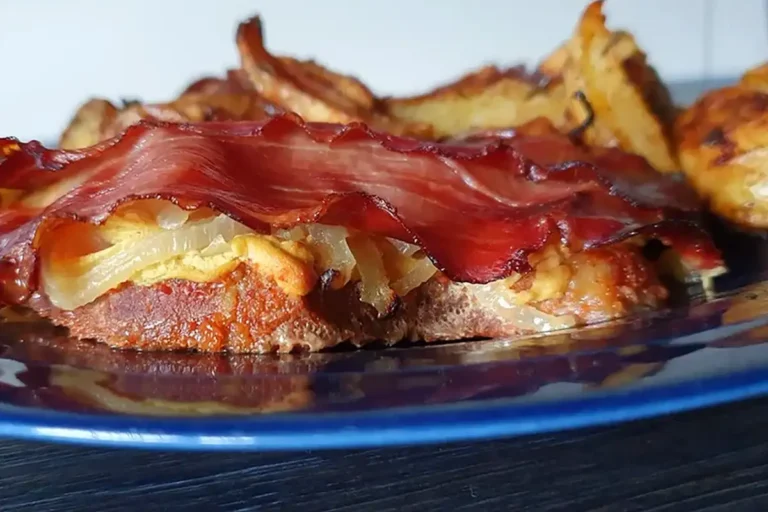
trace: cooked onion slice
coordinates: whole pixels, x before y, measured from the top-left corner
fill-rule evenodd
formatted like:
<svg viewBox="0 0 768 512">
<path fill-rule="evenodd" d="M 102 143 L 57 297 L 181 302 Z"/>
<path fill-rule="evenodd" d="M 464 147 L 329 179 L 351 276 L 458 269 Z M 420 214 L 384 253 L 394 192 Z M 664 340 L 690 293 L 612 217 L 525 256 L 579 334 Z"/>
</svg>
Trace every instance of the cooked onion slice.
<svg viewBox="0 0 768 512">
<path fill-rule="evenodd" d="M 220 237 L 228 242 L 238 235 L 253 232 L 248 228 L 224 215 L 219 215 L 211 220 L 187 225 L 173 230 L 160 230 L 137 240 L 128 240 L 91 254 L 77 257 L 67 257 L 66 247 L 71 242 L 62 237 L 50 240 L 41 252 L 41 270 L 42 286 L 52 303 L 59 308 L 71 310 L 88 303 L 131 278 L 137 271 L 191 251 L 204 250 Z"/>
<path fill-rule="evenodd" d="M 428 258 L 424 257 L 416 262 L 408 272 L 392 284 L 391 287 L 399 297 L 403 297 L 411 291 L 430 279 L 437 271 L 436 268 Z"/>
<path fill-rule="evenodd" d="M 363 236 L 355 236 L 348 239 L 348 245 L 356 261 L 361 280 L 360 285 L 360 299 L 374 307 L 380 315 L 386 314 L 391 310 L 396 296 L 394 292 L 389 286 L 389 282 L 380 251 L 372 240 Z"/>
<path fill-rule="evenodd" d="M 252 233 L 249 229 L 224 215 L 215 215 L 211 212 L 187 211 L 167 201 L 154 199 L 134 201 L 122 207 L 100 227 L 83 224 L 72 224 L 67 228 L 69 234 L 49 240 L 43 246 L 41 269 L 43 288 L 54 305 L 64 309 L 73 309 L 88 303 L 131 278 L 142 270 L 192 251 L 198 251 L 202 257 L 216 256 L 229 250 L 232 239 L 239 234 Z M 422 255 L 418 246 L 395 239 L 375 239 L 359 233 L 351 234 L 345 227 L 317 224 L 310 224 L 274 230 L 273 235 L 283 240 L 304 242 L 311 248 L 320 271 L 335 270 L 336 275 L 330 285 L 334 290 L 343 287 L 353 278 L 360 278 L 360 299 L 374 306 L 381 315 L 391 310 L 396 295 L 404 296 L 431 278 L 437 270 L 430 260 Z"/>
<path fill-rule="evenodd" d="M 402 241 L 397 239 L 391 238 L 387 238 L 388 241 L 404 256 L 408 257 L 413 255 L 420 250 L 419 246 Z"/>
<path fill-rule="evenodd" d="M 306 226 L 310 243 L 320 245 L 323 250 L 323 260 L 324 270 L 331 269 L 335 270 L 339 273 L 337 278 L 334 283 L 334 288 L 338 288 L 343 286 L 350 280 L 353 270 L 358 262 L 350 249 L 347 240 L 349 233 L 347 229 L 343 227 L 318 224 L 311 224 Z"/>
<path fill-rule="evenodd" d="M 304 240 L 307 235 L 306 229 L 302 226 L 294 226 L 293 228 L 287 229 L 278 229 L 273 232 L 273 235 L 283 240 L 292 241 L 297 241 Z"/>
</svg>

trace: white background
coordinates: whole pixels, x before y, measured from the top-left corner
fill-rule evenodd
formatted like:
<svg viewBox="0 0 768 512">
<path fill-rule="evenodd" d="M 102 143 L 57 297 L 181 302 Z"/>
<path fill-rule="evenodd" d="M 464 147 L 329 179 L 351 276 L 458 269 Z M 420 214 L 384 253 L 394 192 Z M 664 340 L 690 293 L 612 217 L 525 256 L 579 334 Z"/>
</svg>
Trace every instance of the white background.
<svg viewBox="0 0 768 512">
<path fill-rule="evenodd" d="M 238 22 L 258 12 L 264 17 L 267 47 L 275 53 L 315 58 L 333 69 L 359 76 L 378 94 L 418 93 L 485 63 L 512 64 L 521 62 L 533 64 L 569 36 L 586 1 L 573 0 L 139 0 L 124 2 L 101 0 L 0 0 L 0 136 L 55 139 L 78 105 L 90 96 L 168 100 L 196 76 L 219 73 L 238 62 L 233 33 Z M 635 34 L 663 76 L 670 81 L 733 76 L 768 58 L 768 11 L 765 0 L 607 0 L 608 26 L 628 28 Z"/>
</svg>

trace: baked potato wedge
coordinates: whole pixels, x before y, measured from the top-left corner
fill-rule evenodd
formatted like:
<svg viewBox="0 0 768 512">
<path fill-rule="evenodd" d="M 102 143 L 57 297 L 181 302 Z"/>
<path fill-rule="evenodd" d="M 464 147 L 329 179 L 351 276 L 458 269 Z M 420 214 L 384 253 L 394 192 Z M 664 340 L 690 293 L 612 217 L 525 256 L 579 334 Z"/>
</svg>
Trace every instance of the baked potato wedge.
<svg viewBox="0 0 768 512">
<path fill-rule="evenodd" d="M 136 104 L 130 105 L 118 113 L 113 122 L 106 126 L 103 132 L 103 138 L 107 138 L 117 135 L 126 128 L 142 119 L 150 119 L 173 122 L 235 121 L 240 120 L 261 120 L 282 110 L 255 93 L 231 94 L 212 94 L 190 93 L 183 95 L 176 100 L 166 104 Z"/>
<path fill-rule="evenodd" d="M 658 171 L 669 172 L 679 170 L 671 135 L 676 111 L 668 91 L 631 34 L 621 31 L 611 31 L 606 27 L 601 0 L 590 4 L 585 11 L 571 40 L 565 45 L 568 55 L 567 59 L 562 56 L 560 48 L 543 65 L 551 71 L 561 65 L 567 95 L 569 99 L 568 114 L 573 127 L 582 125 L 591 117 L 591 121 L 581 134 L 586 143 L 598 146 L 614 146 L 645 157 Z M 582 92 L 586 101 L 577 99 L 576 92 Z"/>
<path fill-rule="evenodd" d="M 103 140 L 103 132 L 115 119 L 121 110 L 107 100 L 98 98 L 93 98 L 80 106 L 67 127 L 62 134 L 59 141 L 59 147 L 69 150 L 91 146 Z"/>
<path fill-rule="evenodd" d="M 422 137 L 431 137 L 431 127 L 423 124 L 412 124 L 391 118 L 382 109 L 379 99 L 361 82 L 353 77 L 340 74 L 327 69 L 313 61 L 304 61 L 288 57 L 273 56 L 265 48 L 262 23 L 258 17 L 254 17 L 238 26 L 236 41 L 241 58 L 242 68 L 249 81 L 251 88 L 266 98 L 298 114 L 307 121 L 337 123 L 364 122 L 372 126 L 395 134 Z"/>
<path fill-rule="evenodd" d="M 768 93 L 768 63 L 765 63 L 745 72 L 741 80 L 741 85 L 747 88 Z"/>
<path fill-rule="evenodd" d="M 675 134 L 678 152 L 684 172 L 699 194 L 708 201 L 713 211 L 731 221 L 742 226 L 756 228 L 768 228 L 768 65 L 765 64 L 747 72 L 737 84 L 708 92 L 682 113 L 675 124 Z"/>
<path fill-rule="evenodd" d="M 176 101 L 154 105 L 130 104 L 121 109 L 104 100 L 92 100 L 80 109 L 62 138 L 62 148 L 85 147 L 114 134 L 143 118 L 183 121 L 258 119 L 280 109 L 296 112 L 307 121 L 339 123 L 363 122 L 378 130 L 425 139 L 461 138 L 472 133 L 516 128 L 539 118 L 548 121 L 558 129 L 580 135 L 588 145 L 620 148 L 643 156 L 658 170 L 671 171 L 679 168 L 670 135 L 672 120 L 675 114 L 667 91 L 630 34 L 607 30 L 601 2 L 589 4 L 571 39 L 559 47 L 543 61 L 536 72 L 530 74 L 520 67 L 505 69 L 489 66 L 468 74 L 454 82 L 419 96 L 400 98 L 378 98 L 358 79 L 331 71 L 314 62 L 272 55 L 265 47 L 263 25 L 257 16 L 238 26 L 236 40 L 242 68 L 228 71 L 224 78 L 208 77 L 193 82 Z"/>
<path fill-rule="evenodd" d="M 570 57 L 570 53 L 567 42 L 562 44 L 546 57 L 539 65 L 537 69 L 538 73 L 551 77 L 562 77 L 566 65 Z"/>
<path fill-rule="evenodd" d="M 468 132 L 517 127 L 537 118 L 548 119 L 557 126 L 565 126 L 566 92 L 561 80 L 542 74 L 530 74 L 520 67 L 502 70 L 494 66 L 489 66 L 466 75 L 455 82 L 419 96 L 404 98 L 385 98 L 383 102 L 389 115 L 404 122 L 428 124 L 432 126 L 436 137 L 441 138 L 459 136 Z"/>
<path fill-rule="evenodd" d="M 187 86 L 180 96 L 191 94 L 202 94 L 206 95 L 219 94 L 240 94 L 252 91 L 248 78 L 243 70 L 239 69 L 229 69 L 224 77 L 208 76 L 196 80 Z"/>
<path fill-rule="evenodd" d="M 151 119 L 172 122 L 193 122 L 239 120 L 260 120 L 280 111 L 280 108 L 252 92 L 207 94 L 200 92 L 186 93 L 170 103 L 152 104 L 144 104 L 137 102 L 125 102 L 121 109 L 105 99 L 93 99 L 81 106 L 60 139 L 60 147 L 64 149 L 75 149 L 87 147 L 117 135 L 131 125 L 143 119 Z M 212 91 L 212 85 L 209 81 L 206 87 Z"/>
</svg>

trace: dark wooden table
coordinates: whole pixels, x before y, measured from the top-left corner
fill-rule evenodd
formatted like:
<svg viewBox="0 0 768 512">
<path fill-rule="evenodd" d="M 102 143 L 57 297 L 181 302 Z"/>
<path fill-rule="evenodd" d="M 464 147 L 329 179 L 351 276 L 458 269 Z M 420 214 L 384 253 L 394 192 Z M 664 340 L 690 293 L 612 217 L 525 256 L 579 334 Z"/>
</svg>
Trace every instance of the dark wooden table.
<svg viewBox="0 0 768 512">
<path fill-rule="evenodd" d="M 71 447 L 27 442 L 0 441 L 0 511 L 110 510 L 266 510 L 425 511 L 429 510 L 634 511 L 673 511 L 768 510 L 768 398 L 706 410 L 610 427 L 482 443 L 388 449 L 286 453 L 178 453 Z"/>
</svg>

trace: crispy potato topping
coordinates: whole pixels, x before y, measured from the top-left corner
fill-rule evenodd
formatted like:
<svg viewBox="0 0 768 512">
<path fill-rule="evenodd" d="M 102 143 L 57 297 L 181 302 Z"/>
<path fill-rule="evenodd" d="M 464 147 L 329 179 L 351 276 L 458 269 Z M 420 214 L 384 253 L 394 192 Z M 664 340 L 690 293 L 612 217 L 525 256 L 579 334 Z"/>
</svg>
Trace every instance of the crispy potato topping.
<svg viewBox="0 0 768 512">
<path fill-rule="evenodd" d="M 747 227 L 768 228 L 768 65 L 762 65 L 746 73 L 738 84 L 708 92 L 681 114 L 676 124 L 676 140 L 681 162 L 686 175 L 699 194 L 708 201 L 712 210 L 733 222 Z"/>
</svg>

